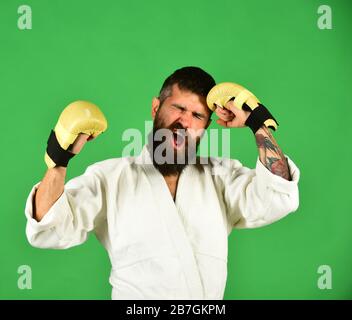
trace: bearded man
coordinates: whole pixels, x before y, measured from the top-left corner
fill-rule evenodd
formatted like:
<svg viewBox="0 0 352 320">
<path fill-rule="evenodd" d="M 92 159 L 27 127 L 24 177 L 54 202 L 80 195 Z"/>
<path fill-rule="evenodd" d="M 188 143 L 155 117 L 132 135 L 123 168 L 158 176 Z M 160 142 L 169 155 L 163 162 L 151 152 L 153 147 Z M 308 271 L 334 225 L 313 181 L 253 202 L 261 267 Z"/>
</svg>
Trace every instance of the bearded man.
<svg viewBox="0 0 352 320">
<path fill-rule="evenodd" d="M 45 160 L 49 167 L 42 181 L 34 186 L 28 197 L 25 212 L 28 220 L 26 231 L 29 242 L 35 247 L 63 249 L 82 244 L 90 232 L 94 232 L 109 254 L 112 267 L 110 277 L 113 299 L 223 299 L 227 275 L 228 237 L 233 228 L 255 228 L 275 222 L 298 208 L 299 201 L 298 190 L 299 171 L 295 164 L 283 153 L 269 130 L 277 128 L 277 123 L 270 113 L 249 91 L 238 85 L 230 83 L 216 84 L 210 75 L 198 67 L 185 67 L 177 70 L 165 80 L 158 97 L 153 97 L 151 112 L 155 123 L 147 144 L 139 156 L 110 159 L 93 164 L 82 175 L 72 179 L 65 184 L 67 165 L 73 155 L 78 154 L 87 141 L 92 139 L 106 129 L 106 118 L 96 106 L 87 102 L 78 101 L 66 108 L 49 138 Z M 238 160 L 232 159 L 223 163 L 211 157 L 197 158 L 197 147 L 210 122 L 213 111 L 219 118 L 216 123 L 227 128 L 249 127 L 254 135 L 259 155 L 254 169 L 245 168 Z M 217 165 L 222 170 L 214 170 Z"/>
</svg>

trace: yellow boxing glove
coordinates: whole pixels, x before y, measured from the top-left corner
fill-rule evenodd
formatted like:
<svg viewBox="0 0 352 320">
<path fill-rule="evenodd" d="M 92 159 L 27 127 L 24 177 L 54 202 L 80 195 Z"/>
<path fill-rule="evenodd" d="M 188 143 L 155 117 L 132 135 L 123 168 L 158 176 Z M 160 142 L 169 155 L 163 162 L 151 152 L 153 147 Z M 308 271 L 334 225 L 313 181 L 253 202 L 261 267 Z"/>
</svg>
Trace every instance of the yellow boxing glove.
<svg viewBox="0 0 352 320">
<path fill-rule="evenodd" d="M 226 104 L 232 99 L 235 107 L 241 110 L 249 111 L 251 112 L 245 124 L 250 127 L 254 133 L 263 125 L 271 128 L 276 131 L 278 124 L 275 119 L 270 113 L 259 101 L 252 93 L 240 85 L 235 83 L 225 82 L 216 85 L 210 90 L 207 96 L 207 105 L 213 112 L 217 107 L 226 108 Z"/>
<path fill-rule="evenodd" d="M 94 138 L 103 132 L 107 129 L 107 121 L 104 115 L 101 111 L 95 104 L 85 101 L 75 101 L 67 106 L 62 112 L 54 129 L 49 136 L 47 149 L 45 155 L 45 161 L 49 169 L 58 166 L 66 167 L 69 160 L 75 155 L 68 150 L 80 133 L 86 134 Z"/>
</svg>

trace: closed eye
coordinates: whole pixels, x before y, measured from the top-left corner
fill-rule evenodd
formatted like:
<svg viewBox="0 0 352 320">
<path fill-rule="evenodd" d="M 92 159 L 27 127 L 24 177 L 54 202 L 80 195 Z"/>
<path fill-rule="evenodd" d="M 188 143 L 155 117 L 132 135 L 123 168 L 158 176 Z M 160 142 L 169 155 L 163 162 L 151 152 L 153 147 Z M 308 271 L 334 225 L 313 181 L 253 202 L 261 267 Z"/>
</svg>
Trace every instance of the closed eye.
<svg viewBox="0 0 352 320">
<path fill-rule="evenodd" d="M 205 115 L 197 112 L 192 112 L 193 117 L 197 118 L 197 119 L 201 120 L 205 119 Z M 188 110 L 184 106 L 177 104 L 172 104 L 173 107 L 183 112 Z"/>
<path fill-rule="evenodd" d="M 196 117 L 196 118 L 202 120 L 200 119 L 204 119 L 204 116 L 202 114 L 198 113 L 193 113 L 193 116 Z"/>
<path fill-rule="evenodd" d="M 179 110 L 183 111 L 187 110 L 185 108 L 179 105 L 174 104 L 173 106 Z"/>
</svg>

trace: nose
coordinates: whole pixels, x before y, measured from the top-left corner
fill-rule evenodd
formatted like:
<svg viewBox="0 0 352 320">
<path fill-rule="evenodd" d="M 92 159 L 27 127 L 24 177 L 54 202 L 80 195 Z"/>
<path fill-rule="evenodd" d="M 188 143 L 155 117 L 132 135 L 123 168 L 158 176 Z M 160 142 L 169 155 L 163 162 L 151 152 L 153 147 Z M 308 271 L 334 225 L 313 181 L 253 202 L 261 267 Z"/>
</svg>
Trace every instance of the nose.
<svg viewBox="0 0 352 320">
<path fill-rule="evenodd" d="M 190 128 L 191 127 L 192 115 L 190 112 L 183 112 L 180 116 L 179 121 L 182 126 L 186 129 Z"/>
</svg>

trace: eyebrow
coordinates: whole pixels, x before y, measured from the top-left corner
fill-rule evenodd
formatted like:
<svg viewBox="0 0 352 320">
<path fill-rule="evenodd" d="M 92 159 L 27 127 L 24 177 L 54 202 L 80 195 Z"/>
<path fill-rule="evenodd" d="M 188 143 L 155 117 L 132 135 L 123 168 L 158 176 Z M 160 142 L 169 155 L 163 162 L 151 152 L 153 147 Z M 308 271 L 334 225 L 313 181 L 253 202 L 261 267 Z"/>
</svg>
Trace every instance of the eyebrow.
<svg viewBox="0 0 352 320">
<path fill-rule="evenodd" d="M 203 118 L 207 117 L 206 116 L 204 113 L 193 111 L 192 113 L 195 115 L 199 116 Z M 187 110 L 187 107 L 184 105 L 179 104 L 175 103 L 174 103 L 170 105 L 181 108 Z"/>
</svg>

